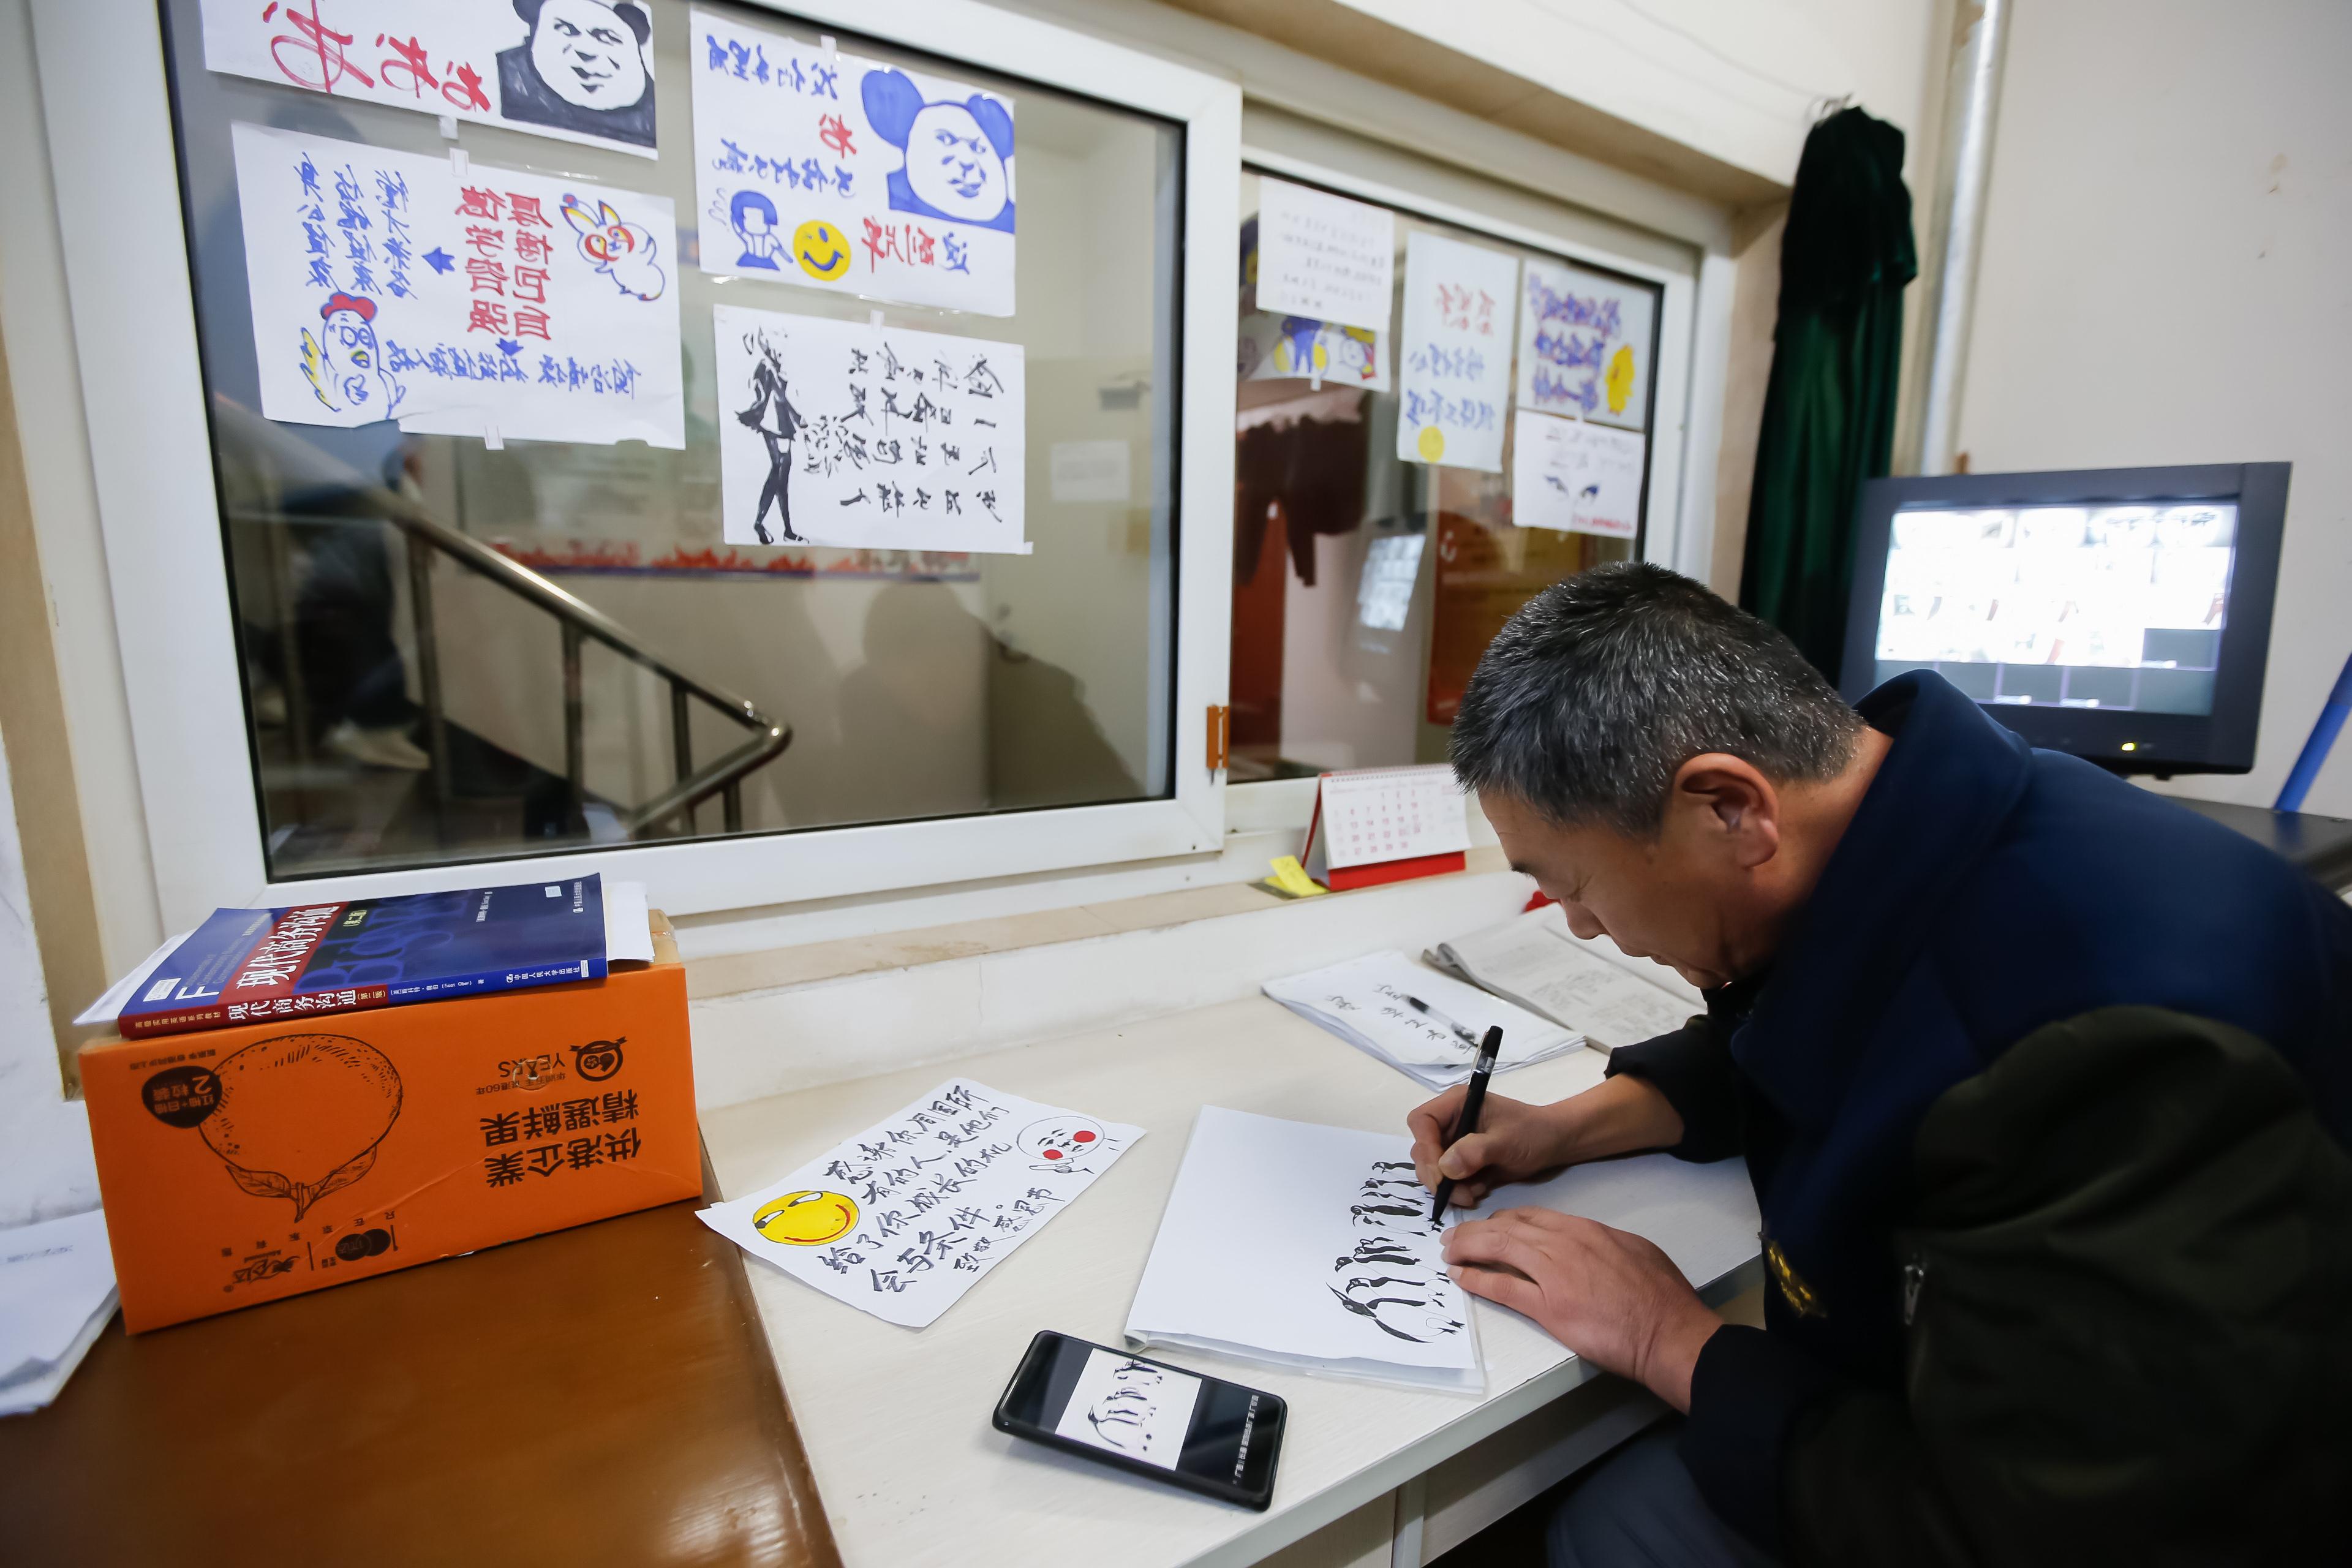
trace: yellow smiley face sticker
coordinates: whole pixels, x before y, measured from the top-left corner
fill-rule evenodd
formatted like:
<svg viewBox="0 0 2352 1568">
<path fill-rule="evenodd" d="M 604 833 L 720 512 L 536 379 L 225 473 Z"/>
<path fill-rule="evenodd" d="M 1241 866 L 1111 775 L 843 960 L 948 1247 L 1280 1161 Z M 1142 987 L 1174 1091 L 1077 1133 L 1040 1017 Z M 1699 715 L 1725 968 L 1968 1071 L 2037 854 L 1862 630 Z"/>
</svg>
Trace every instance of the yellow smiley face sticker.
<svg viewBox="0 0 2352 1568">
<path fill-rule="evenodd" d="M 802 224 L 793 234 L 793 253 L 803 270 L 816 279 L 830 281 L 842 278 L 848 269 L 852 255 L 842 231 L 824 221 L 814 220 Z"/>
<path fill-rule="evenodd" d="M 824 1190 L 804 1190 L 784 1194 L 758 1208 L 753 1216 L 753 1226 L 765 1240 L 782 1245 L 815 1246 L 831 1242 L 850 1232 L 856 1225 L 859 1212 L 856 1202 L 845 1194 Z"/>
<path fill-rule="evenodd" d="M 1432 463 L 1442 461 L 1445 447 L 1444 433 L 1438 426 L 1426 426 L 1420 431 L 1416 440 L 1416 447 L 1423 461 Z"/>
</svg>

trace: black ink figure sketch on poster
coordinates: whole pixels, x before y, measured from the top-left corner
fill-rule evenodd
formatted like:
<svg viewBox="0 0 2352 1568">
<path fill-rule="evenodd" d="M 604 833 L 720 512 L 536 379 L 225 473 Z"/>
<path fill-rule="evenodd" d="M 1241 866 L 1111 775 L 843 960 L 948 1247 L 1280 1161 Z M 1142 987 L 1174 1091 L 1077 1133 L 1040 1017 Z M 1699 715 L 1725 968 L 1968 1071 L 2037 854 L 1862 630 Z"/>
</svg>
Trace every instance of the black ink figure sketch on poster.
<svg viewBox="0 0 2352 1568">
<path fill-rule="evenodd" d="M 531 28 L 528 38 L 497 56 L 502 117 L 509 121 L 541 125 L 648 148 L 656 146 L 655 86 L 648 57 L 652 25 L 646 7 L 634 0 L 512 0 L 513 10 Z"/>
<path fill-rule="evenodd" d="M 1442 1254 L 1442 1231 L 1430 1216 L 1430 1203 L 1409 1162 L 1373 1162 L 1349 1208 L 1352 1245 L 1335 1260 L 1328 1289 L 1341 1308 L 1371 1322 L 1388 1335 L 1414 1343 L 1426 1343 L 1462 1332 L 1467 1325 L 1456 1288 L 1445 1272 Z"/>
<path fill-rule="evenodd" d="M 753 402 L 736 416 L 741 425 L 761 434 L 766 447 L 770 472 L 760 497 L 753 522 L 754 532 L 761 545 L 778 542 L 764 522 L 772 503 L 776 507 L 783 542 L 802 542 L 803 537 L 793 530 L 789 495 L 794 438 L 805 423 L 790 400 L 780 345 L 763 329 L 746 335 L 745 346 L 755 357 L 748 386 Z"/>
</svg>

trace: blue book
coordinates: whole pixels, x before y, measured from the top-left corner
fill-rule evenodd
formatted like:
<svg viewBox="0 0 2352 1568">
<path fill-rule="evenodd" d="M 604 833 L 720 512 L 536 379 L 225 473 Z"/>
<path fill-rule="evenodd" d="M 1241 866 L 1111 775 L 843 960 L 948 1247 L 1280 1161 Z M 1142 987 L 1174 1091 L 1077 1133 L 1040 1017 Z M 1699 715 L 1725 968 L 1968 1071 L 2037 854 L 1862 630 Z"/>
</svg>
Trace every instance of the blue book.
<svg viewBox="0 0 2352 1568">
<path fill-rule="evenodd" d="M 592 874 L 556 881 L 261 910 L 221 909 L 171 952 L 120 1014 L 117 1026 L 123 1038 L 173 1034 L 604 978 L 607 955 L 601 877 Z"/>
</svg>

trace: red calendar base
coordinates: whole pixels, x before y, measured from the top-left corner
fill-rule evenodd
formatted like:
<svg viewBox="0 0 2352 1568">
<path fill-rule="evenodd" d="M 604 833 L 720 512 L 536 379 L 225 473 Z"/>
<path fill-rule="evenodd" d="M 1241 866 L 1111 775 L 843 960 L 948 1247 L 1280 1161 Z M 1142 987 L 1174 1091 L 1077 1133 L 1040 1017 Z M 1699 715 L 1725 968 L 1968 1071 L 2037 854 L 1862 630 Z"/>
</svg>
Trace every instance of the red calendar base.
<svg viewBox="0 0 2352 1568">
<path fill-rule="evenodd" d="M 1328 885 L 1334 892 L 1465 870 L 1466 864 L 1465 852 L 1453 852 L 1328 870 Z"/>
</svg>

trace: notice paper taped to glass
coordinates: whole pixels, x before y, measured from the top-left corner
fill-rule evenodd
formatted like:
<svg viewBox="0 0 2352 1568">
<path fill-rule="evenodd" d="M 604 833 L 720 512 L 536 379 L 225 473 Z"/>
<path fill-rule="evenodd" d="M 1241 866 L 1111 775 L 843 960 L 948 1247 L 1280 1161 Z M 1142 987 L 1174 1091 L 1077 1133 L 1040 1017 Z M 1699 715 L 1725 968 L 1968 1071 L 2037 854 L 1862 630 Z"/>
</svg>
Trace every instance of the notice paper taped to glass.
<svg viewBox="0 0 2352 1568">
<path fill-rule="evenodd" d="M 700 1211 L 703 1222 L 757 1258 L 821 1291 L 893 1323 L 922 1329 L 1088 1186 L 1141 1137 L 1144 1131 L 1006 1094 L 956 1078 L 757 1193 Z"/>
<path fill-rule="evenodd" d="M 1200 1111 L 1127 1321 L 1125 1335 L 1130 1344 L 1186 1347 L 1334 1375 L 1477 1394 L 1486 1376 L 1467 1296 L 1444 1271 L 1442 1227 L 1432 1220 L 1432 1196 L 1416 1180 L 1406 1137 L 1287 1121 L 1212 1106 Z"/>
<path fill-rule="evenodd" d="M 674 205 L 663 196 L 484 164 L 456 171 L 450 160 L 240 122 L 231 128 L 262 414 L 289 423 L 352 428 L 395 418 L 404 432 L 609 444 L 629 438 L 676 450 L 685 446 Z"/>
<path fill-rule="evenodd" d="M 1025 380 L 1022 344 L 720 305 L 714 307 L 723 539 L 740 544 L 818 543 L 851 548 L 1029 553 L 1025 538 Z"/>
<path fill-rule="evenodd" d="M 799 39 L 697 8 L 689 12 L 695 169 L 700 264 L 705 271 L 864 298 L 1009 317 L 1015 310 L 1014 105 L 1007 96 L 826 47 L 830 40 Z"/>
</svg>

